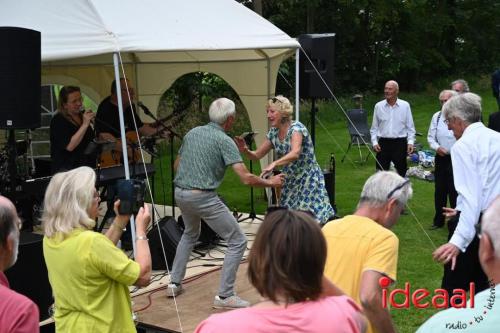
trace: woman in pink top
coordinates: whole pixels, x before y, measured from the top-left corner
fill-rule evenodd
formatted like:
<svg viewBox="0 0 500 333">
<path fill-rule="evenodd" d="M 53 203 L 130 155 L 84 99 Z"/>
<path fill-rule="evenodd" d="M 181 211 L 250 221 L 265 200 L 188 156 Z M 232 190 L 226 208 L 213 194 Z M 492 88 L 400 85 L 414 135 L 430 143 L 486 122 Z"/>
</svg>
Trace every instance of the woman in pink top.
<svg viewBox="0 0 500 333">
<path fill-rule="evenodd" d="M 327 332 L 345 333 L 358 332 L 365 332 L 366 324 L 358 306 L 323 276 L 323 270 L 326 258 L 326 244 L 320 229 L 313 217 L 306 213 L 282 208 L 268 213 L 258 232 L 250 253 L 248 273 L 250 281 L 265 300 L 251 307 L 213 315 L 198 325 L 195 333 L 224 333 L 271 332 L 275 333 L 306 332 L 322 333 Z"/>
</svg>

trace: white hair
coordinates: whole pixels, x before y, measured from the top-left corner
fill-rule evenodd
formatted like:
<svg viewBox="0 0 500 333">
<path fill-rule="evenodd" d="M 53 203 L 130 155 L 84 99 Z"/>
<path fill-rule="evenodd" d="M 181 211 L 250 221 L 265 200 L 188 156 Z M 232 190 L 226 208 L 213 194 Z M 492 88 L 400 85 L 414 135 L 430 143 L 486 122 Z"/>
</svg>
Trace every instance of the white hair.
<svg viewBox="0 0 500 333">
<path fill-rule="evenodd" d="M 443 116 L 448 119 L 454 117 L 459 118 L 466 122 L 470 124 L 476 122 L 480 121 L 481 113 L 481 97 L 473 93 L 462 93 L 464 94 L 459 94 L 451 98 L 444 104 L 442 108 Z"/>
<path fill-rule="evenodd" d="M 94 170 L 88 167 L 80 167 L 70 171 L 58 173 L 53 176 L 47 188 L 44 199 L 44 208 L 42 218 L 42 224 L 44 232 L 47 237 L 52 237 L 59 233 L 64 237 L 77 228 L 92 229 L 96 222 L 88 216 L 88 211 L 93 203 L 96 178 Z"/>
<path fill-rule="evenodd" d="M 230 116 L 234 116 L 236 112 L 235 107 L 235 103 L 231 100 L 227 98 L 219 98 L 212 102 L 209 108 L 209 117 L 210 121 L 222 125 Z"/>
<path fill-rule="evenodd" d="M 452 89 L 455 84 L 461 84 L 463 88 L 462 93 L 465 93 L 470 91 L 470 89 L 467 82 L 463 79 L 457 79 L 450 84 L 450 85 Z"/>
<path fill-rule="evenodd" d="M 495 251 L 495 257 L 500 259 L 500 196 L 498 196 L 490 205 L 483 215 L 482 217 L 481 226 L 482 232 L 486 233 L 489 237 Z"/>
<path fill-rule="evenodd" d="M 399 85 L 397 81 L 393 80 L 390 80 L 386 82 L 385 85 L 390 84 L 394 86 L 399 93 Z"/>
<path fill-rule="evenodd" d="M 449 90 L 442 90 L 439 95 L 439 99 L 441 99 L 446 95 L 450 95 L 450 98 L 458 95 L 459 94 L 456 91 L 452 90 L 447 89 Z"/>
<path fill-rule="evenodd" d="M 411 183 L 396 173 L 391 171 L 378 171 L 365 182 L 358 205 L 358 209 L 362 205 L 368 205 L 374 207 L 380 207 L 387 203 L 391 199 L 396 199 L 403 207 L 412 196 L 412 190 Z"/>
</svg>

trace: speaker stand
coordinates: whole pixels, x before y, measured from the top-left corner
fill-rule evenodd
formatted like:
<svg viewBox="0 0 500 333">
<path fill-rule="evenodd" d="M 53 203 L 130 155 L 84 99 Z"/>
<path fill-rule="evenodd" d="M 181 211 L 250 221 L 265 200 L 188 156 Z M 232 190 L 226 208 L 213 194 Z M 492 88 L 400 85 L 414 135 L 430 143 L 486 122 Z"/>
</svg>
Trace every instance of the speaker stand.
<svg viewBox="0 0 500 333">
<path fill-rule="evenodd" d="M 170 169 L 171 191 L 171 204 L 172 210 L 171 215 L 175 221 L 175 185 L 174 181 L 175 177 L 175 170 L 174 149 L 174 135 L 171 131 L 169 135 L 170 153 Z"/>
<path fill-rule="evenodd" d="M 314 148 L 315 146 L 315 121 L 316 113 L 318 112 L 318 108 L 316 107 L 315 98 L 312 98 L 311 103 L 310 119 L 311 123 L 311 138 L 313 146 Z"/>
<path fill-rule="evenodd" d="M 15 132 L 13 128 L 9 130 L 8 145 L 8 176 L 10 187 L 8 191 L 7 190 L 8 195 L 7 196 L 11 198 L 11 200 L 15 202 L 16 197 L 17 177 L 17 167 L 16 163 L 17 151 L 15 136 Z"/>
</svg>

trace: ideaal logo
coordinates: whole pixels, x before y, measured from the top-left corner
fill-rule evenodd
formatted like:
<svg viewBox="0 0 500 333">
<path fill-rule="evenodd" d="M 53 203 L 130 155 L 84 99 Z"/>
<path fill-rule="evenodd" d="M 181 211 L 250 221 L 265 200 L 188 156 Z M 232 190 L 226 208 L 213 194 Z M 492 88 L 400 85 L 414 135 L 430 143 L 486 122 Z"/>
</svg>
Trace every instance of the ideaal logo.
<svg viewBox="0 0 500 333">
<path fill-rule="evenodd" d="M 479 323 L 486 319 L 487 315 L 492 308 L 495 302 L 495 284 L 490 279 L 489 284 L 490 288 L 489 292 L 489 296 L 486 300 L 486 304 L 483 304 L 482 308 L 477 308 L 476 313 L 471 316 L 474 318 L 464 318 L 464 321 L 460 320 L 456 322 L 450 323 L 451 322 L 445 323 L 445 328 L 449 329 L 458 330 L 465 330 L 470 327 Z"/>
<path fill-rule="evenodd" d="M 391 283 L 391 279 L 387 277 L 383 277 L 379 279 L 379 284 L 382 288 L 382 297 L 383 307 L 387 308 L 388 301 L 393 308 L 410 308 L 410 302 L 417 308 L 427 308 L 432 305 L 436 309 L 452 307 L 455 308 L 467 308 L 466 291 L 462 289 L 454 289 L 451 298 L 447 291 L 443 289 L 437 289 L 432 293 L 423 288 L 416 289 L 412 293 L 410 283 L 406 282 L 404 289 L 395 289 L 388 293 L 387 288 Z M 465 318 L 456 322 L 451 322 L 444 323 L 445 328 L 453 330 L 464 330 L 473 325 L 476 325 L 486 319 L 487 314 L 492 310 L 495 300 L 495 284 L 490 279 L 489 283 L 490 287 L 489 296 L 486 300 L 486 304 L 479 304 L 483 306 L 476 309 L 477 313 L 471 314 L 473 318 Z M 469 289 L 470 300 L 468 306 L 471 310 L 475 308 L 475 284 L 470 282 Z M 403 295 L 405 300 L 401 303 L 397 303 L 395 299 L 396 295 Z M 430 303 L 427 297 L 431 296 Z"/>
<path fill-rule="evenodd" d="M 414 307 L 422 309 L 432 306 L 437 309 L 444 309 L 450 306 L 456 308 L 463 308 L 467 307 L 467 291 L 462 289 L 454 289 L 452 296 L 444 289 L 437 289 L 432 293 L 426 289 L 420 288 L 412 292 L 411 287 L 409 282 L 406 282 L 404 289 L 394 289 L 388 293 L 387 287 L 391 284 L 392 280 L 387 277 L 381 277 L 379 280 L 379 284 L 382 288 L 382 304 L 384 308 L 387 308 L 388 301 L 390 305 L 395 308 L 410 308 L 410 300 Z M 470 302 L 469 307 L 474 309 L 475 303 L 474 303 L 475 287 L 474 283 L 470 283 L 469 288 Z M 401 295 L 405 297 L 402 303 L 396 302 L 396 295 Z M 429 296 L 431 297 L 429 302 Z"/>
</svg>

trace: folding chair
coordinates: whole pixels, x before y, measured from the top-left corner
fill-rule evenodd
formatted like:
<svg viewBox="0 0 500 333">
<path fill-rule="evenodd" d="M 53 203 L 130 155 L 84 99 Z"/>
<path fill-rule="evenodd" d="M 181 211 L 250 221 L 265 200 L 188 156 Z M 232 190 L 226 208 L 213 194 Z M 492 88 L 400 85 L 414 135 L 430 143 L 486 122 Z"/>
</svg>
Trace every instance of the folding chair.
<svg viewBox="0 0 500 333">
<path fill-rule="evenodd" d="M 351 149 L 352 145 L 357 145 L 360 157 L 360 161 L 359 162 L 363 163 L 367 161 L 367 160 L 370 155 L 369 151 L 364 159 L 361 151 L 361 147 L 364 146 L 370 150 L 370 141 L 371 143 L 370 133 L 368 125 L 367 114 L 364 109 L 352 109 L 347 111 L 347 115 L 351 121 L 347 121 L 348 129 L 351 139 L 349 143 L 348 147 L 341 161 L 343 163 L 346 156 L 350 149 Z"/>
</svg>

